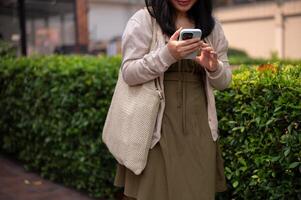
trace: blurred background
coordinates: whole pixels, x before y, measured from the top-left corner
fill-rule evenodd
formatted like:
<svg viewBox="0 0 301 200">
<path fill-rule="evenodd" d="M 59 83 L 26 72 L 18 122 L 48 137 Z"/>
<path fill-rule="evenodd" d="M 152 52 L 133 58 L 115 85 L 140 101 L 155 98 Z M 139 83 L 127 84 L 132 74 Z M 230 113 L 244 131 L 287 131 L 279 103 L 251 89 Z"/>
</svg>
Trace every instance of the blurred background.
<svg viewBox="0 0 301 200">
<path fill-rule="evenodd" d="M 120 43 L 122 33 L 128 20 L 136 11 L 144 6 L 144 0 L 0 0 L 0 35 L 1 45 L 7 48 L 16 48 L 18 55 L 30 55 L 37 54 L 46 55 L 55 53 L 66 54 L 71 54 L 75 53 L 84 54 L 92 54 L 96 55 L 101 54 L 114 55 L 120 53 Z M 231 48 L 244 51 L 252 57 L 269 58 L 275 55 L 282 59 L 301 59 L 301 0 L 214 0 L 214 14 L 222 23 Z"/>
<path fill-rule="evenodd" d="M 116 162 L 101 139 L 103 127 L 112 98 L 122 60 L 120 54 L 121 37 L 128 20 L 136 11 L 144 6 L 144 0 L 0 0 L 0 108 L 1 112 L 0 117 L 0 199 L 28 200 L 45 199 L 61 199 L 102 200 L 121 199 L 122 191 L 113 186 Z M 222 152 L 225 163 L 225 173 L 227 180 L 228 191 L 217 196 L 216 200 L 250 199 L 289 200 L 296 199 L 301 200 L 301 81 L 301 0 L 214 0 L 214 14 L 221 22 L 230 46 L 228 53 L 233 75 L 231 86 L 227 90 L 215 92 Z M 67 187 L 75 189 L 70 191 Z"/>
</svg>

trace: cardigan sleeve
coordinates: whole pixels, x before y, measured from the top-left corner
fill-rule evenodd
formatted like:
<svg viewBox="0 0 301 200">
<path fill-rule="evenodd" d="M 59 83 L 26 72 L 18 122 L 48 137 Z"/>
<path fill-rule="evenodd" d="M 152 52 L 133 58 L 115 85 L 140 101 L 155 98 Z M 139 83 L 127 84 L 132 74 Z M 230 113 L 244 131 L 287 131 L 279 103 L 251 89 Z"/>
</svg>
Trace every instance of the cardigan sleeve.
<svg viewBox="0 0 301 200">
<path fill-rule="evenodd" d="M 149 52 L 151 44 L 152 38 L 152 26 L 150 16 L 145 10 L 140 10 L 131 17 L 127 24 L 122 37 L 122 42 L 121 46 L 122 50 L 122 65 L 121 65 L 123 80 L 129 85 L 135 85 L 143 83 L 151 80 L 156 78 L 166 71 L 170 65 L 177 61 L 171 54 L 166 44 L 154 50 Z"/>
<path fill-rule="evenodd" d="M 214 88 L 220 90 L 222 90 L 226 88 L 230 85 L 232 77 L 232 74 L 227 54 L 228 48 L 228 41 L 225 36 L 224 32 L 220 23 L 217 19 L 215 25 L 212 35 L 212 45 L 213 49 L 217 52 L 218 60 L 218 66 L 216 71 L 214 72 L 210 72 L 206 70 L 208 77 L 210 85 Z"/>
</svg>

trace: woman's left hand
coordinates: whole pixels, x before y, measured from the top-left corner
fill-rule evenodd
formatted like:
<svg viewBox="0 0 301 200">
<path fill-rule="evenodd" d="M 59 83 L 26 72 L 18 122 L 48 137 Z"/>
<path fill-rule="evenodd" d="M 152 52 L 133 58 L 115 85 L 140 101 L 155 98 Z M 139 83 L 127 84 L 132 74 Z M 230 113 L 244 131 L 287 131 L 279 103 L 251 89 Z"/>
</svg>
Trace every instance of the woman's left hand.
<svg viewBox="0 0 301 200">
<path fill-rule="evenodd" d="M 218 64 L 217 54 L 209 44 L 202 42 L 201 49 L 200 48 L 200 53 L 195 59 L 196 62 L 205 68 L 210 72 L 213 72 L 217 70 Z"/>
</svg>

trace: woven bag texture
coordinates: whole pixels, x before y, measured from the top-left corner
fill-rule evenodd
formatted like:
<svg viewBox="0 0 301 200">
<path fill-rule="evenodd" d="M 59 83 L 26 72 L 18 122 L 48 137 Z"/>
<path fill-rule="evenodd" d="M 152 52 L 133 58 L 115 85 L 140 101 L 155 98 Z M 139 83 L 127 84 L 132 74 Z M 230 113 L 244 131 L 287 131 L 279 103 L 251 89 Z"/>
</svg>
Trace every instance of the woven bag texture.
<svg viewBox="0 0 301 200">
<path fill-rule="evenodd" d="M 102 134 L 102 139 L 111 153 L 117 161 L 125 166 L 136 174 L 140 174 L 146 166 L 148 154 L 151 144 L 153 134 L 161 100 L 159 95 L 160 87 L 156 88 L 156 81 L 158 86 L 159 82 L 158 78 L 139 85 L 129 86 L 123 79 L 121 68 L 120 67 L 118 78 L 110 106 L 106 118 Z M 154 48 L 156 39 L 156 24 L 152 18 L 153 33 L 150 51 Z"/>
</svg>

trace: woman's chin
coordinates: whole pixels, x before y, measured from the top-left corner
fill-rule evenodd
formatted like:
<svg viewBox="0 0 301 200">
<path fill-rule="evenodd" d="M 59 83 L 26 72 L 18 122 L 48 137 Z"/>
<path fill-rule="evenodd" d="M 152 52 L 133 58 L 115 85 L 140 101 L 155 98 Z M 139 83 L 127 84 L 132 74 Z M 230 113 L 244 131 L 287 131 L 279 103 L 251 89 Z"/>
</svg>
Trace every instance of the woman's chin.
<svg viewBox="0 0 301 200">
<path fill-rule="evenodd" d="M 189 11 L 196 1 L 194 0 L 172 0 L 172 3 L 174 7 L 175 7 L 177 11 L 181 12 L 185 12 Z"/>
<path fill-rule="evenodd" d="M 190 9 L 190 7 L 177 7 L 179 8 L 175 8 L 180 12 L 184 12 L 182 13 L 189 11 Z"/>
</svg>

